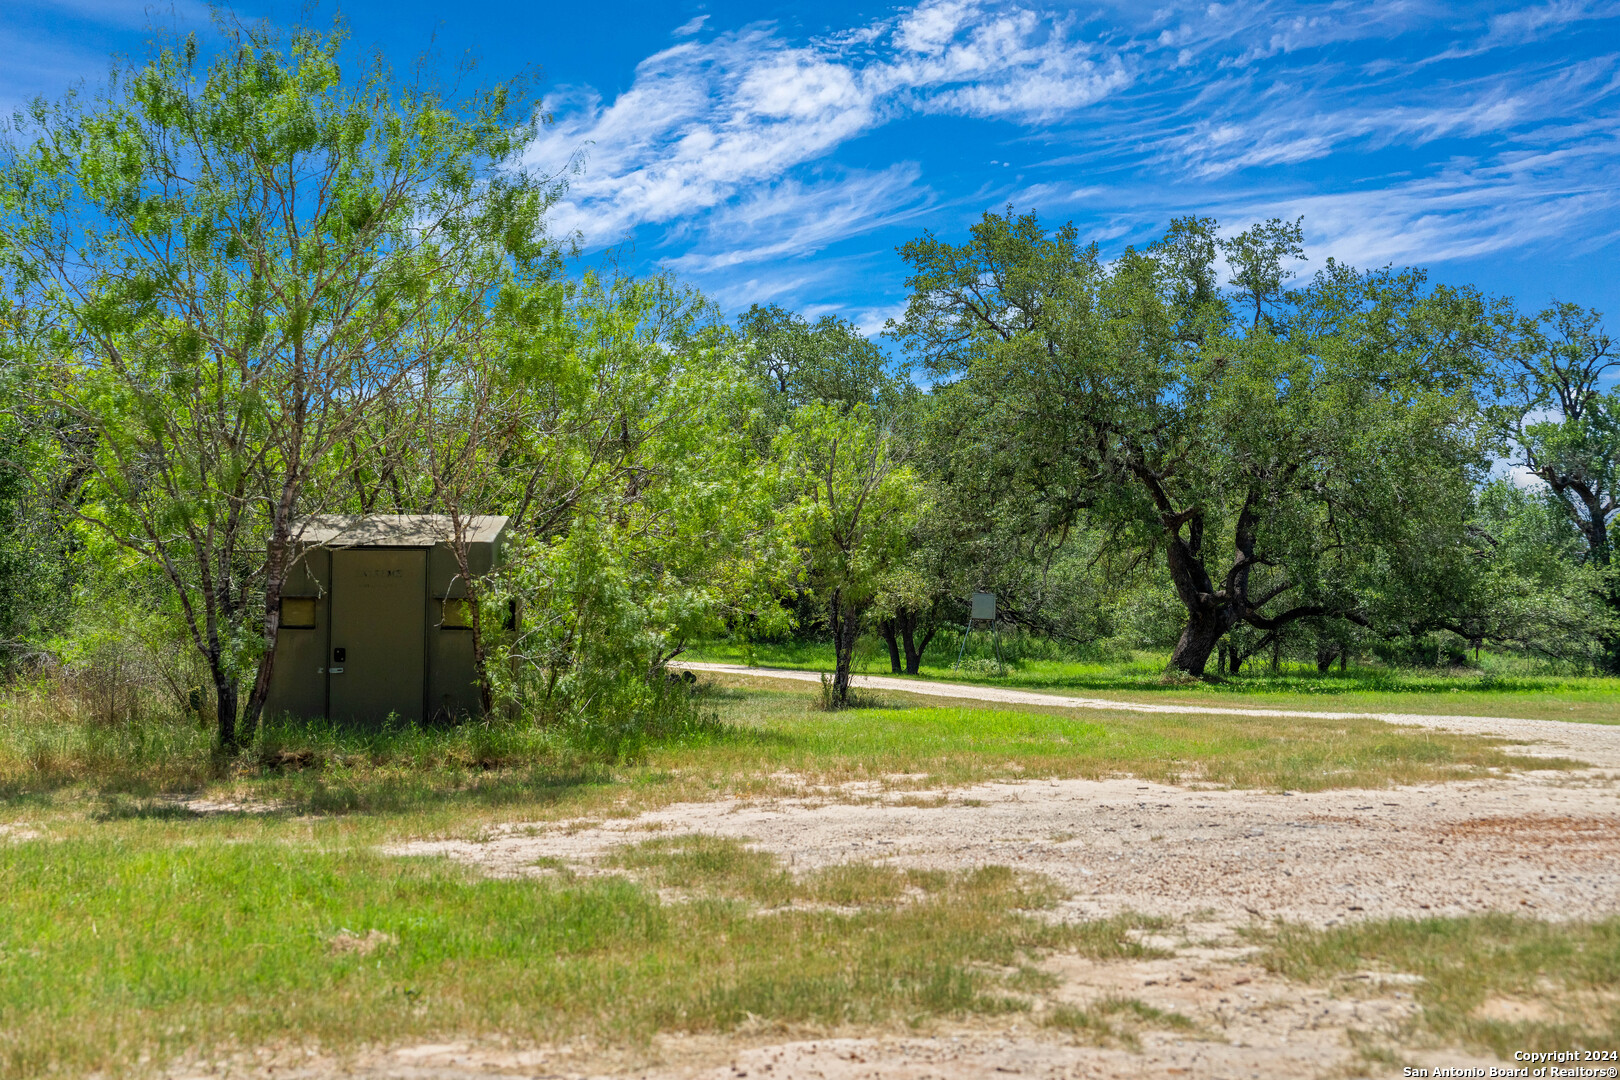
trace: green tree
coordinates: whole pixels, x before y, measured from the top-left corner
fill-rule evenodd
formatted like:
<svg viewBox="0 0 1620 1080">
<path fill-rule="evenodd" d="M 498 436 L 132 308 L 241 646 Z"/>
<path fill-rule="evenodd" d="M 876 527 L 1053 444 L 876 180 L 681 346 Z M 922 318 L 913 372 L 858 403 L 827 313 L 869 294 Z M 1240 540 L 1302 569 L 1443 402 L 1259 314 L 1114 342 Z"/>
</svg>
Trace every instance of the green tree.
<svg viewBox="0 0 1620 1080">
<path fill-rule="evenodd" d="M 1508 425 L 1521 465 L 1545 483 L 1585 543 L 1581 558 L 1596 568 L 1603 580 L 1600 586 L 1613 616 L 1620 618 L 1620 579 L 1616 576 L 1613 556 L 1617 523 L 1620 519 L 1620 390 L 1602 386 L 1620 366 L 1620 356 L 1603 328 L 1600 313 L 1568 303 L 1557 303 L 1530 319 L 1522 320 L 1506 338 L 1505 360 L 1514 395 Z M 1607 663 L 1611 671 L 1620 671 L 1620 634 L 1606 636 Z"/>
<path fill-rule="evenodd" d="M 514 168 L 533 130 L 532 111 L 506 86 L 454 105 L 430 87 L 402 85 L 381 60 L 343 70 L 340 32 L 276 31 L 222 21 L 223 47 L 205 64 L 193 39 L 161 45 L 148 62 L 118 69 L 102 93 L 35 105 L 15 124 L 0 160 L 0 270 L 53 328 L 32 383 L 66 423 L 90 489 L 79 520 L 160 569 L 178 596 L 189 635 L 210 668 L 222 745 L 237 743 L 239 714 L 254 725 L 268 690 L 283 585 L 302 516 L 333 505 L 338 493 L 327 467 L 369 414 L 411 383 L 426 356 L 451 353 L 458 338 L 484 321 L 491 295 L 510 277 L 546 273 L 554 256 L 541 224 L 552 190 Z"/>
<path fill-rule="evenodd" d="M 737 319 L 739 331 L 747 342 L 750 362 L 780 417 L 798 406 L 815 402 L 835 402 L 849 409 L 861 403 L 879 409 L 894 407 L 903 394 L 905 384 L 886 355 L 851 322 L 828 314 L 813 323 L 776 305 L 754 305 Z"/>
<path fill-rule="evenodd" d="M 907 555 L 885 575 L 875 595 L 871 611 L 887 647 L 893 674 L 918 674 L 925 651 L 948 617 L 943 610 L 948 603 L 937 550 L 919 539 L 915 527 L 907 543 Z"/>
<path fill-rule="evenodd" d="M 1616 632 L 1615 618 L 1603 602 L 1605 572 L 1584 557 L 1584 536 L 1569 518 L 1562 500 L 1541 489 L 1528 490 L 1500 478 L 1478 489 L 1469 518 L 1470 550 L 1451 553 L 1451 563 L 1440 563 L 1432 606 L 1410 606 L 1405 613 L 1417 629 L 1442 629 L 1455 634 L 1477 650 L 1482 642 L 1513 648 L 1550 658 L 1602 665 L 1607 658 L 1603 643 Z"/>
<path fill-rule="evenodd" d="M 1107 263 L 1068 226 L 1049 233 L 1035 215 L 987 214 L 960 246 L 925 235 L 901 249 L 911 270 L 909 307 L 893 332 L 938 378 L 966 452 L 1003 458 L 1002 472 L 1038 510 L 1048 529 L 1093 528 L 1120 563 L 1161 556 L 1186 617 L 1169 665 L 1199 675 L 1222 637 L 1239 624 L 1269 633 L 1304 619 L 1367 619 L 1361 588 L 1378 552 L 1416 533 L 1461 543 L 1462 518 L 1454 514 L 1487 464 L 1489 440 L 1475 388 L 1486 378 L 1487 304 L 1472 291 L 1428 286 L 1419 271 L 1357 273 L 1332 261 L 1303 288 L 1281 294 L 1287 263 L 1298 255 L 1298 226 L 1273 221 L 1223 240 L 1209 220 L 1182 219 L 1160 242 Z M 1234 293 L 1215 287 L 1216 255 L 1224 250 L 1237 269 Z"/>
<path fill-rule="evenodd" d="M 762 393 L 766 423 L 759 425 L 758 444 L 762 453 L 769 454 L 771 439 L 779 425 L 790 422 L 794 410 L 807 404 L 826 403 L 847 410 L 862 404 L 884 418 L 897 409 L 918 407 L 920 394 L 884 352 L 849 321 L 828 314 L 813 321 L 774 305 L 755 305 L 737 319 L 737 328 L 745 347 L 749 368 Z M 821 625 L 828 616 L 826 607 L 810 588 L 799 587 L 787 598 L 793 623 L 803 629 Z M 879 623 L 886 628 L 894 621 L 888 611 Z M 747 632 L 758 632 L 761 628 L 753 625 Z"/>
<path fill-rule="evenodd" d="M 494 588 L 499 596 L 521 600 L 522 624 L 500 642 L 490 673 L 506 699 L 537 712 L 611 726 L 660 699 L 667 664 L 694 639 L 740 620 L 786 622 L 776 598 L 789 570 L 784 543 L 772 521 L 775 497 L 768 464 L 757 450 L 761 395 L 745 364 L 742 346 L 702 296 L 666 278 L 603 278 L 591 273 L 561 288 L 556 320 L 538 313 L 508 320 L 502 347 L 443 374 L 455 382 L 455 393 L 436 392 L 431 407 L 441 414 L 416 427 L 426 446 L 418 455 L 446 512 L 459 505 L 497 508 L 511 515 L 517 540 Z"/>
<path fill-rule="evenodd" d="M 863 403 L 847 409 L 827 401 L 800 406 L 778 437 L 775 450 L 789 504 L 784 515 L 801 551 L 804 577 L 828 612 L 835 648 L 834 701 L 847 703 L 853 650 L 875 599 L 904 559 L 908 535 L 915 518 L 926 512 L 921 487 L 907 460 L 910 448 L 895 416 L 881 417 Z"/>
</svg>

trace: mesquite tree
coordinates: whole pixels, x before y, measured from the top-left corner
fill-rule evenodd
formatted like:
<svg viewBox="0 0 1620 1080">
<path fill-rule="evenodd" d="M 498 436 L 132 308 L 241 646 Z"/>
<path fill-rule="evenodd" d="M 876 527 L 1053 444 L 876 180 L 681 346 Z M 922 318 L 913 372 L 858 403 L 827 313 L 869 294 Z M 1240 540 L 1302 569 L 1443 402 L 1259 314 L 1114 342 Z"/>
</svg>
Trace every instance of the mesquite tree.
<svg viewBox="0 0 1620 1080">
<path fill-rule="evenodd" d="M 926 509 L 923 491 L 907 461 L 909 446 L 897 414 L 879 415 L 863 403 L 846 409 L 831 401 L 802 405 L 782 429 L 775 445 L 788 504 L 784 514 L 801 552 L 803 573 L 816 595 L 827 607 L 836 652 L 832 696 L 838 705 L 847 703 L 854 647 L 880 589 L 903 560 L 910 527 Z"/>
<path fill-rule="evenodd" d="M 1068 226 L 1049 234 L 1034 214 L 1018 216 L 987 214 L 960 246 L 926 235 L 901 249 L 912 271 L 908 309 L 893 332 L 933 371 L 959 437 L 958 456 L 1010 459 L 1001 475 L 1043 510 L 1047 529 L 1085 525 L 1124 561 L 1161 558 L 1186 615 L 1170 668 L 1199 675 L 1222 637 L 1240 623 L 1268 633 L 1302 620 L 1367 619 L 1363 593 L 1378 552 L 1421 535 L 1459 544 L 1470 489 L 1488 462 L 1489 441 L 1476 392 L 1487 376 L 1488 306 L 1474 292 L 1427 286 L 1420 272 L 1360 274 L 1331 262 L 1300 290 L 1282 289 L 1300 246 L 1299 226 L 1273 220 L 1224 240 L 1210 220 L 1181 219 L 1160 242 L 1107 263 Z M 1217 270 L 1221 255 L 1234 271 L 1231 290 L 1221 288 Z"/>
<path fill-rule="evenodd" d="M 452 354 L 457 340 L 484 320 L 491 291 L 511 275 L 528 273 L 549 254 L 541 226 L 551 189 L 509 168 L 532 134 L 532 115 L 508 88 L 498 87 L 455 106 L 428 87 L 402 85 L 380 60 L 343 69 L 340 33 L 276 32 L 222 21 L 217 53 L 204 61 L 193 38 L 164 45 L 144 64 L 124 68 L 95 96 L 34 105 L 12 130 L 0 163 L 0 270 L 35 310 L 48 312 L 54 333 L 36 355 L 35 390 L 70 422 L 90 490 L 77 509 L 83 522 L 159 568 L 178 594 L 187 629 L 211 672 L 222 746 L 237 744 L 239 712 L 250 729 L 265 702 L 279 623 L 280 594 L 303 516 L 335 501 L 328 465 L 374 412 L 415 379 L 425 356 Z M 244 714 L 240 685 L 251 678 Z"/>
</svg>

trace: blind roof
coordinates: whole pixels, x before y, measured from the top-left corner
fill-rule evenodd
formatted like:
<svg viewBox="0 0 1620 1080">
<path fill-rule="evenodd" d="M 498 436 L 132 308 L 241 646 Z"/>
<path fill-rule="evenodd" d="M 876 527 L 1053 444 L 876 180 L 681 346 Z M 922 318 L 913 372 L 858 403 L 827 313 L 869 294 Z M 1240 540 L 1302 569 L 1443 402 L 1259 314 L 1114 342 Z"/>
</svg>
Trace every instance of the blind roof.
<svg viewBox="0 0 1620 1080">
<path fill-rule="evenodd" d="M 452 518 L 447 515 L 406 514 L 375 514 L 371 515 L 314 515 L 293 523 L 293 538 L 307 544 L 328 547 L 429 547 L 452 540 L 455 534 Z M 476 515 L 462 519 L 467 543 L 493 543 L 505 529 L 509 520 L 506 516 Z"/>
</svg>

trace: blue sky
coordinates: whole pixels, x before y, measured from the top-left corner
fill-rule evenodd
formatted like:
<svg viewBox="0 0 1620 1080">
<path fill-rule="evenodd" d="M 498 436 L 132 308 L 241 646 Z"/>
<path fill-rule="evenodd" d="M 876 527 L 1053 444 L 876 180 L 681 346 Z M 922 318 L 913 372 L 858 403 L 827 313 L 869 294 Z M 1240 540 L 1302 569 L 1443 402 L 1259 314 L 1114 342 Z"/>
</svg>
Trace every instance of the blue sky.
<svg viewBox="0 0 1620 1080">
<path fill-rule="evenodd" d="M 580 233 L 591 256 L 613 247 L 629 267 L 668 266 L 701 286 L 731 311 L 771 300 L 814 314 L 839 312 L 874 330 L 902 305 L 904 269 L 894 247 L 925 229 L 955 238 L 987 208 L 1037 209 L 1054 223 L 1070 219 L 1108 251 L 1153 238 L 1175 214 L 1210 214 L 1232 228 L 1269 216 L 1303 216 L 1313 263 L 1330 254 L 1357 265 L 1423 265 L 1440 281 L 1471 282 L 1535 308 L 1557 295 L 1620 315 L 1613 251 L 1620 223 L 1620 3 L 1551 2 L 1450 5 L 1411 2 L 1089 5 L 946 0 L 915 5 L 603 2 L 515 5 L 370 0 L 343 6 L 357 45 L 382 48 L 401 68 L 430 47 L 447 70 L 470 49 L 490 81 L 530 68 L 554 119 L 532 157 L 541 169 L 577 169 L 554 224 Z M 116 0 L 10 0 L 0 11 L 0 108 L 104 75 L 109 52 L 141 53 L 151 18 L 180 30 L 208 28 L 207 10 L 187 0 L 159 8 Z M 291 22 L 304 10 L 301 0 L 261 0 L 237 13 Z"/>
</svg>

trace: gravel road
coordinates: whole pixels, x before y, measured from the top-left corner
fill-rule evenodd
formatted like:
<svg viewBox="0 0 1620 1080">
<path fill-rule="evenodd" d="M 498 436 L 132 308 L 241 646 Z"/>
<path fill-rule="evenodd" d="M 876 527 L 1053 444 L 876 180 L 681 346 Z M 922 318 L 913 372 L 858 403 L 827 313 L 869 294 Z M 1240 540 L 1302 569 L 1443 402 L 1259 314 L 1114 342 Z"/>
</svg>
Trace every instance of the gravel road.
<svg viewBox="0 0 1620 1080">
<path fill-rule="evenodd" d="M 1532 719 L 1386 712 L 1305 710 L 1148 703 L 1058 695 L 1000 687 L 857 675 L 851 679 L 856 688 L 905 692 L 925 696 L 1060 708 L 1185 715 L 1269 716 L 1329 719 L 1370 718 L 1394 724 L 1411 725 L 1466 734 L 1496 736 L 1525 744 L 1525 748 L 1515 752 L 1543 756 L 1569 756 L 1602 768 L 1620 768 L 1620 724 L 1613 725 Z M 819 683 L 819 672 L 708 663 L 687 662 L 671 664 L 690 671 Z"/>
</svg>

